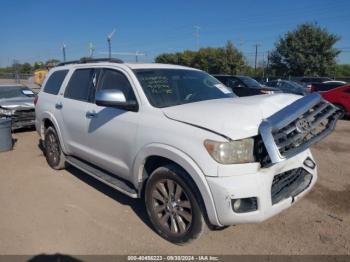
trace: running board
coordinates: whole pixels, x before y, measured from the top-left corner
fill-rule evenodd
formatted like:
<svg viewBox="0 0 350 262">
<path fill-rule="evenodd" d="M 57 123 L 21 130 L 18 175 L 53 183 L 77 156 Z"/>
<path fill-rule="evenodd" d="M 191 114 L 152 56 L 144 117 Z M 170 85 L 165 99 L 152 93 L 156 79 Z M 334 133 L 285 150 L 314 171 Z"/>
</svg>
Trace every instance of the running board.
<svg viewBox="0 0 350 262">
<path fill-rule="evenodd" d="M 138 197 L 136 190 L 129 185 L 121 179 L 120 179 L 113 175 L 96 167 L 95 167 L 90 164 L 71 156 L 66 156 L 66 161 L 73 166 L 79 169 L 89 175 L 109 186 L 129 196 L 129 197 L 136 198 Z"/>
</svg>

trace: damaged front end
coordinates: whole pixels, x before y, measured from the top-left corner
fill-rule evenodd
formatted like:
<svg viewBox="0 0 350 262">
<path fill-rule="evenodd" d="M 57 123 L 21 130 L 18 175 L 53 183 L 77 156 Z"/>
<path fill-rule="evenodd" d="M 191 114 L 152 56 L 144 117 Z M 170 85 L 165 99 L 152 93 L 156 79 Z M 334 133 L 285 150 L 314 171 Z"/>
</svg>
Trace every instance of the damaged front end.
<svg viewBox="0 0 350 262">
<path fill-rule="evenodd" d="M 11 118 L 12 122 L 12 130 L 15 130 L 23 128 L 30 128 L 35 126 L 35 109 L 32 107 L 25 107 L 21 106 L 11 107 L 4 107 L 0 106 L 0 118 Z"/>
</svg>

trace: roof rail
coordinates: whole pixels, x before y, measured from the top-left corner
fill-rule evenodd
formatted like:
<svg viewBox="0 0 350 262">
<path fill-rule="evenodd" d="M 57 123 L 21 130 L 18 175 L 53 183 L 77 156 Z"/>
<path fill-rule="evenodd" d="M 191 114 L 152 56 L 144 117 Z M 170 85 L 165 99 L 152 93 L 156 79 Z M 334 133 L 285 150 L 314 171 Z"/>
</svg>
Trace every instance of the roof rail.
<svg viewBox="0 0 350 262">
<path fill-rule="evenodd" d="M 76 60 L 64 62 L 59 63 L 57 66 L 61 66 L 71 64 L 77 64 L 92 63 L 103 62 L 120 63 L 124 63 L 124 61 L 119 59 L 113 58 L 83 58 L 79 60 Z"/>
</svg>

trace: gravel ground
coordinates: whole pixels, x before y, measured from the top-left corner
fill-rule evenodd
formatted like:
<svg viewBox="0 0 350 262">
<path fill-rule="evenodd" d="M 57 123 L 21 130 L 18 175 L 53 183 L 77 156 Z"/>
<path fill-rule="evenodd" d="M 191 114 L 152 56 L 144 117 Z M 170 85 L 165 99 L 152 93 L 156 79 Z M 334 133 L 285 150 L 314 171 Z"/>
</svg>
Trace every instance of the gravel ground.
<svg viewBox="0 0 350 262">
<path fill-rule="evenodd" d="M 150 227 L 141 201 L 128 198 L 73 168 L 62 171 L 56 171 L 49 168 L 38 145 L 38 137 L 35 131 L 27 131 L 14 134 L 17 141 L 13 151 L 0 154 L 0 254 L 52 254 L 56 253 L 72 255 L 83 254 L 350 254 L 350 169 L 349 165 L 350 147 L 350 121 L 339 121 L 335 132 L 312 149 L 318 164 L 319 172 L 319 180 L 312 192 L 288 210 L 261 224 L 232 226 L 223 231 L 210 232 L 188 246 L 177 246 L 162 240 Z"/>
</svg>

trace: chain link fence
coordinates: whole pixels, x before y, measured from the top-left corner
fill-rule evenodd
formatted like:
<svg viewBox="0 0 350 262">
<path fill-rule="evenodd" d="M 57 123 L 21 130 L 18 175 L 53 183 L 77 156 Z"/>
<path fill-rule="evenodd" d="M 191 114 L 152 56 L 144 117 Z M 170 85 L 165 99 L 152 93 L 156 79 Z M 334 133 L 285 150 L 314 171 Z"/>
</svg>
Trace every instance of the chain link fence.
<svg viewBox="0 0 350 262">
<path fill-rule="evenodd" d="M 0 73 L 0 85 L 15 84 L 21 84 L 26 86 L 32 89 L 34 92 L 38 92 L 40 88 L 40 86 L 34 83 L 34 75 L 32 74 L 9 73 Z"/>
</svg>

